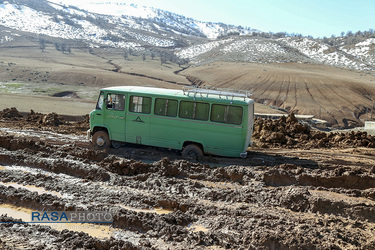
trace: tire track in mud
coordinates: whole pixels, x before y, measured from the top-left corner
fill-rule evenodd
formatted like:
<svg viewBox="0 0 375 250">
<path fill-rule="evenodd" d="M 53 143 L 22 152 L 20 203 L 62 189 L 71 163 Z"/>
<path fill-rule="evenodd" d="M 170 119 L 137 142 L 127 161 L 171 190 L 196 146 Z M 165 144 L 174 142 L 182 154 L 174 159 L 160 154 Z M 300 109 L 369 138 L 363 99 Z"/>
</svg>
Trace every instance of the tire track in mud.
<svg viewBox="0 0 375 250">
<path fill-rule="evenodd" d="M 258 204 L 258 206 L 264 206 L 272 208 L 276 205 L 280 205 L 285 208 L 300 212 L 306 210 L 313 209 L 322 213 L 324 210 L 318 208 L 323 204 L 321 199 L 319 202 L 319 206 L 310 203 L 309 193 L 296 187 L 293 191 L 293 199 L 297 199 L 303 203 L 297 206 L 294 204 L 291 208 L 288 198 L 279 195 L 279 191 L 286 191 L 282 188 L 270 189 L 266 191 L 263 188 L 255 186 L 256 187 L 245 188 L 246 195 L 244 196 L 243 190 L 226 191 L 220 190 L 213 190 L 207 194 L 209 197 L 205 197 L 194 195 L 194 197 L 199 197 L 200 202 L 205 198 L 216 204 L 220 200 L 224 202 L 235 203 L 241 203 L 240 208 L 244 211 L 244 215 L 240 212 L 235 213 L 240 217 L 236 220 L 238 226 L 238 221 L 247 220 L 249 219 L 241 216 L 248 216 L 247 208 L 253 210 L 254 205 L 249 206 L 242 203 Z M 155 228 L 168 228 L 168 222 L 159 221 L 155 215 L 144 215 L 140 216 L 139 213 L 121 210 L 119 215 L 115 216 L 115 226 L 119 228 L 124 228 L 129 230 L 146 232 Z M 185 227 L 192 222 L 197 214 L 192 215 L 191 219 L 187 220 L 187 214 L 182 214 L 178 212 L 183 220 L 179 222 L 180 227 L 174 226 L 173 230 L 179 232 L 179 234 L 186 234 Z M 232 209 L 225 209 L 224 211 L 218 212 L 215 204 L 213 207 L 205 205 L 198 210 L 204 209 L 217 212 L 211 214 L 213 221 L 217 221 L 217 217 L 221 218 L 221 217 L 226 218 L 227 213 L 231 213 Z M 220 233 L 220 237 L 226 240 L 231 239 L 233 242 L 233 236 L 223 233 L 221 227 L 217 227 L 221 224 L 215 224 L 213 228 Z M 269 215 L 266 216 L 258 211 L 253 211 L 251 215 L 258 214 L 259 221 L 269 219 Z M 227 246 L 223 242 L 217 241 L 214 245 Z M 282 218 L 284 216 L 277 215 L 273 215 L 273 219 Z M 189 210 L 193 207 L 197 208 L 197 206 L 185 201 L 190 206 Z M 150 219 L 159 223 L 150 225 Z M 27 200 L 27 193 L 25 196 L 21 196 L 23 200 Z M 331 203 L 326 199 L 326 207 Z M 347 205 L 343 207 L 350 209 L 352 206 Z M 236 231 L 244 229 L 237 226 Z M 229 223 L 228 219 L 225 219 L 225 225 Z M 168 217 L 162 217 L 167 220 L 172 219 Z M 347 212 L 343 215 L 342 215 L 343 211 L 338 214 L 345 216 Z M 176 218 L 176 215 L 173 216 L 173 222 Z M 138 215 L 136 220 L 133 215 Z M 267 171 L 266 174 L 268 174 L 270 170 Z M 267 184 L 267 176 L 265 179 Z M 180 191 L 178 195 L 181 196 Z M 34 198 L 31 200 L 38 200 Z M 159 233 L 158 236 L 162 236 Z M 219 221 L 223 222 L 222 219 Z"/>
<path fill-rule="evenodd" d="M 9 216 L 0 216 L 0 228 L 0 238 L 1 236 L 0 247 L 3 249 L 72 249 L 80 248 L 85 249 L 110 249 L 111 247 L 119 249 L 138 249 L 137 247 L 127 240 L 103 239 L 99 239 L 92 237 L 85 233 L 66 230 L 60 231 L 53 229 L 48 226 L 44 226 L 38 225 L 38 226 L 27 224 L 9 224 L 8 222 L 16 221 Z"/>
<path fill-rule="evenodd" d="M 302 157 L 278 155 L 271 156 L 266 152 L 251 155 L 246 159 L 233 159 L 217 158 L 217 164 L 198 163 L 180 159 L 172 160 L 164 157 L 154 162 L 148 163 L 122 157 L 122 149 L 105 151 L 69 144 L 8 134 L 1 137 L 0 159 L 5 159 L 9 165 L 32 165 L 29 172 L 22 172 L 26 167 L 5 167 L 0 169 L 0 181 L 7 183 L 13 182 L 41 187 L 68 195 L 62 197 L 38 193 L 23 189 L 0 185 L 0 198 L 5 202 L 34 207 L 39 209 L 46 208 L 63 210 L 88 209 L 96 210 L 111 209 L 115 211 L 114 226 L 122 232 L 132 232 L 134 239 L 113 238 L 99 244 L 95 238 L 73 231 L 56 233 L 47 227 L 26 226 L 31 230 L 43 228 L 47 238 L 49 234 L 67 249 L 74 240 L 63 240 L 73 238 L 78 245 L 88 241 L 87 249 L 98 244 L 99 249 L 107 249 L 112 246 L 134 248 L 154 248 L 203 249 L 209 247 L 238 249 L 247 247 L 268 249 L 276 246 L 280 248 L 294 248 L 374 247 L 375 243 L 371 230 L 375 229 L 374 210 L 375 189 L 369 188 L 375 180 L 375 172 L 370 167 L 374 161 L 363 156 L 362 161 L 368 160 L 368 166 L 354 168 L 330 163 L 335 160 L 334 155 L 311 161 Z M 0 224 L 1 234 L 12 235 L 21 240 L 26 228 L 17 232 Z M 172 211 L 167 214 L 146 212 L 140 208 L 152 210 L 157 206 Z M 86 177 L 91 170 L 94 176 L 100 170 L 107 178 Z M 131 211 L 126 206 L 140 209 Z M 13 220 L 3 216 L 1 220 Z M 33 239 L 37 237 L 26 233 Z M 143 159 L 151 157 L 146 154 Z"/>
</svg>

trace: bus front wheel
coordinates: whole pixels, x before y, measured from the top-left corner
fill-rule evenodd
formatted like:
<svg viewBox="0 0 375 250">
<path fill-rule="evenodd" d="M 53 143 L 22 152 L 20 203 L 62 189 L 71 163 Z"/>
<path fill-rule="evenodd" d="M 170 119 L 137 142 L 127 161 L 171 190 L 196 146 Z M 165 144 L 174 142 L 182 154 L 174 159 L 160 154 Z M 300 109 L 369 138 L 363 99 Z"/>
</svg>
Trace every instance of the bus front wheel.
<svg viewBox="0 0 375 250">
<path fill-rule="evenodd" d="M 182 157 L 187 158 L 197 159 L 203 156 L 203 152 L 201 148 L 197 145 L 193 144 L 188 144 L 190 145 L 185 146 L 183 150 L 182 151 Z"/>
<path fill-rule="evenodd" d="M 102 148 L 109 148 L 111 144 L 108 134 L 104 131 L 99 131 L 95 132 L 92 138 L 92 141 L 95 147 Z"/>
</svg>

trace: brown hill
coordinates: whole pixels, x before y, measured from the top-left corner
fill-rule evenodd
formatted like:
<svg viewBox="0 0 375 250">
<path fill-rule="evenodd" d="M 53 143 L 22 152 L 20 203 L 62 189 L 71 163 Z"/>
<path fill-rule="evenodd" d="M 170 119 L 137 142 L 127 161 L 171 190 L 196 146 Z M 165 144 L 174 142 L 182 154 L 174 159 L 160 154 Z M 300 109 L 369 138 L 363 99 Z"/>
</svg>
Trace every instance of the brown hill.
<svg viewBox="0 0 375 250">
<path fill-rule="evenodd" d="M 126 60 L 121 49 L 108 49 L 104 48 L 90 49 L 83 47 L 72 47 L 71 53 L 62 53 L 56 50 L 52 44 L 47 46 L 43 53 L 35 42 L 23 42 L 24 46 L 10 45 L 3 45 L 0 54 L 0 81 L 6 84 L 22 84 L 51 83 L 60 84 L 60 86 L 40 91 L 52 96 L 57 93 L 68 91 L 77 91 L 71 86 L 80 86 L 91 91 L 96 88 L 119 85 L 135 85 L 150 86 L 180 89 L 183 85 L 196 84 L 202 84 L 206 86 L 252 90 L 254 98 L 258 103 L 275 106 L 297 114 L 311 114 L 328 121 L 330 125 L 344 127 L 362 126 L 364 120 L 369 118 L 372 106 L 371 95 L 375 98 L 375 77 L 367 73 L 363 73 L 322 65 L 288 63 L 280 64 L 230 63 L 220 62 L 198 66 L 177 65 L 172 63 L 162 63 L 159 57 L 152 58 L 148 57 L 144 60 L 141 55 L 130 55 Z M 18 107 L 16 102 L 2 105 L 2 108 Z M 82 93 L 76 93 L 84 100 L 95 100 Z M 21 87 L 17 94 L 25 94 Z M 275 112 L 263 108 L 261 112 Z M 5 88 L 2 92 L 10 92 Z"/>
<path fill-rule="evenodd" d="M 202 66 L 192 67 L 182 73 L 185 75 L 192 75 L 201 79 L 205 85 L 219 87 L 244 89 L 253 91 L 253 98 L 258 102 L 268 105 L 273 105 L 298 114 L 311 114 L 328 121 L 330 125 L 344 127 L 361 126 L 364 120 L 369 118 L 372 106 L 371 96 L 375 98 L 375 77 L 369 74 L 358 72 L 322 65 L 288 63 L 282 64 L 262 64 L 240 63 L 214 63 Z"/>
</svg>

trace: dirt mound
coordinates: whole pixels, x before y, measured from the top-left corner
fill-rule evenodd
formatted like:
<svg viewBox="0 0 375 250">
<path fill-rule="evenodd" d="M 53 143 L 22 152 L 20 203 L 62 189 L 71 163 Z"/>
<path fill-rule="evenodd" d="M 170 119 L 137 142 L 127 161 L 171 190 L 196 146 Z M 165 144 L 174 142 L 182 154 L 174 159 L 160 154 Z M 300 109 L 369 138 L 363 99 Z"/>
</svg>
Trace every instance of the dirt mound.
<svg viewBox="0 0 375 250">
<path fill-rule="evenodd" d="M 43 124 L 44 125 L 58 126 L 65 123 L 65 119 L 58 115 L 59 114 L 54 113 L 50 113 L 45 115 L 44 115 L 40 121 L 39 119 L 39 123 Z"/>
<path fill-rule="evenodd" d="M 0 112 L 0 117 L 5 119 L 8 120 L 14 120 L 34 123 L 38 123 L 47 126 L 47 125 L 54 126 L 58 126 L 66 123 L 64 118 L 55 113 L 44 114 L 38 113 L 37 113 L 32 110 L 25 116 L 22 115 L 17 109 L 13 107 L 14 108 L 7 108 Z"/>
<path fill-rule="evenodd" d="M 276 120 L 256 118 L 254 124 L 254 129 L 253 138 L 256 146 L 264 148 L 271 147 L 280 147 L 295 148 L 299 147 L 306 148 L 324 148 L 341 147 L 339 148 L 348 147 L 364 147 L 375 148 L 375 137 L 367 134 L 366 132 L 357 131 L 359 132 L 341 133 L 329 133 L 311 130 L 308 125 L 304 125 L 298 122 L 293 113 L 288 118 L 282 117 Z"/>
<path fill-rule="evenodd" d="M 42 119 L 43 115 L 44 114 L 39 113 L 35 113 L 34 110 L 31 110 L 30 113 L 27 114 L 25 118 L 26 121 L 31 122 L 38 122 Z"/>
<path fill-rule="evenodd" d="M 22 114 L 20 114 L 16 108 L 12 107 L 13 108 L 7 108 L 0 112 L 0 118 L 10 119 L 14 120 L 18 120 L 23 117 Z"/>
<path fill-rule="evenodd" d="M 30 113 L 26 114 L 24 120 L 28 122 L 33 122 L 46 126 L 58 126 L 67 123 L 63 117 L 58 115 L 59 114 L 53 113 L 45 114 L 37 113 L 32 110 L 31 109 Z"/>
<path fill-rule="evenodd" d="M 84 120 L 77 122 L 77 125 L 84 127 L 85 127 L 89 128 L 90 124 L 90 119 L 88 114 L 86 114 Z"/>
<path fill-rule="evenodd" d="M 36 112 L 32 110 L 28 113 L 23 115 L 15 108 L 7 108 L 0 112 L 0 118 L 7 127 L 9 127 L 35 129 L 35 128 L 39 129 L 42 127 L 47 130 L 53 131 L 54 132 L 67 133 L 84 134 L 89 127 L 89 115 L 82 117 L 80 121 L 68 121 L 62 116 L 55 113 L 44 114 Z"/>
</svg>

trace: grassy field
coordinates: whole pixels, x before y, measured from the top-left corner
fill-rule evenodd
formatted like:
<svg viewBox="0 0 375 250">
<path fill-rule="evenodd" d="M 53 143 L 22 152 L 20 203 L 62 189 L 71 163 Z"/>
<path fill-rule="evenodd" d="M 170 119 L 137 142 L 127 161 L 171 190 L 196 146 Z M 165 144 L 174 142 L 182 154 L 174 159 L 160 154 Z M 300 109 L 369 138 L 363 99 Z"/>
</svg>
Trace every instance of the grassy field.
<svg viewBox="0 0 375 250">
<path fill-rule="evenodd" d="M 130 85 L 148 86 L 179 89 L 184 85 L 191 84 L 187 78 L 202 80 L 206 86 L 252 90 L 254 99 L 261 104 L 256 106 L 256 112 L 271 113 L 280 113 L 267 107 L 274 106 L 300 114 L 311 114 L 318 118 L 326 120 L 333 126 L 361 126 L 372 106 L 371 95 L 375 98 L 375 77 L 371 75 L 323 65 L 299 64 L 294 63 L 280 64 L 232 63 L 218 62 L 195 67 L 186 65 L 179 66 L 171 63 L 161 64 L 159 57 L 152 59 L 148 57 L 144 61 L 141 56 L 130 55 L 128 59 L 123 58 L 124 51 L 119 49 L 94 49 L 90 52 L 87 48 L 73 48 L 71 53 L 62 53 L 58 51 L 50 44 L 43 53 L 35 43 L 30 42 L 23 45 L 2 46 L 0 50 L 0 91 L 1 95 L 10 94 L 24 95 L 27 105 L 20 104 L 20 98 L 14 102 L 5 97 L 0 102 L 0 107 L 18 106 L 22 111 L 26 107 L 35 105 L 39 102 L 58 102 L 59 98 L 46 98 L 63 91 L 70 91 L 75 93 L 81 98 L 73 100 L 76 105 L 83 103 L 82 113 L 86 113 L 88 109 L 83 108 L 87 103 L 95 101 L 98 89 L 109 86 Z M 52 109 L 53 105 L 48 105 L 39 112 L 58 111 Z"/>
</svg>

